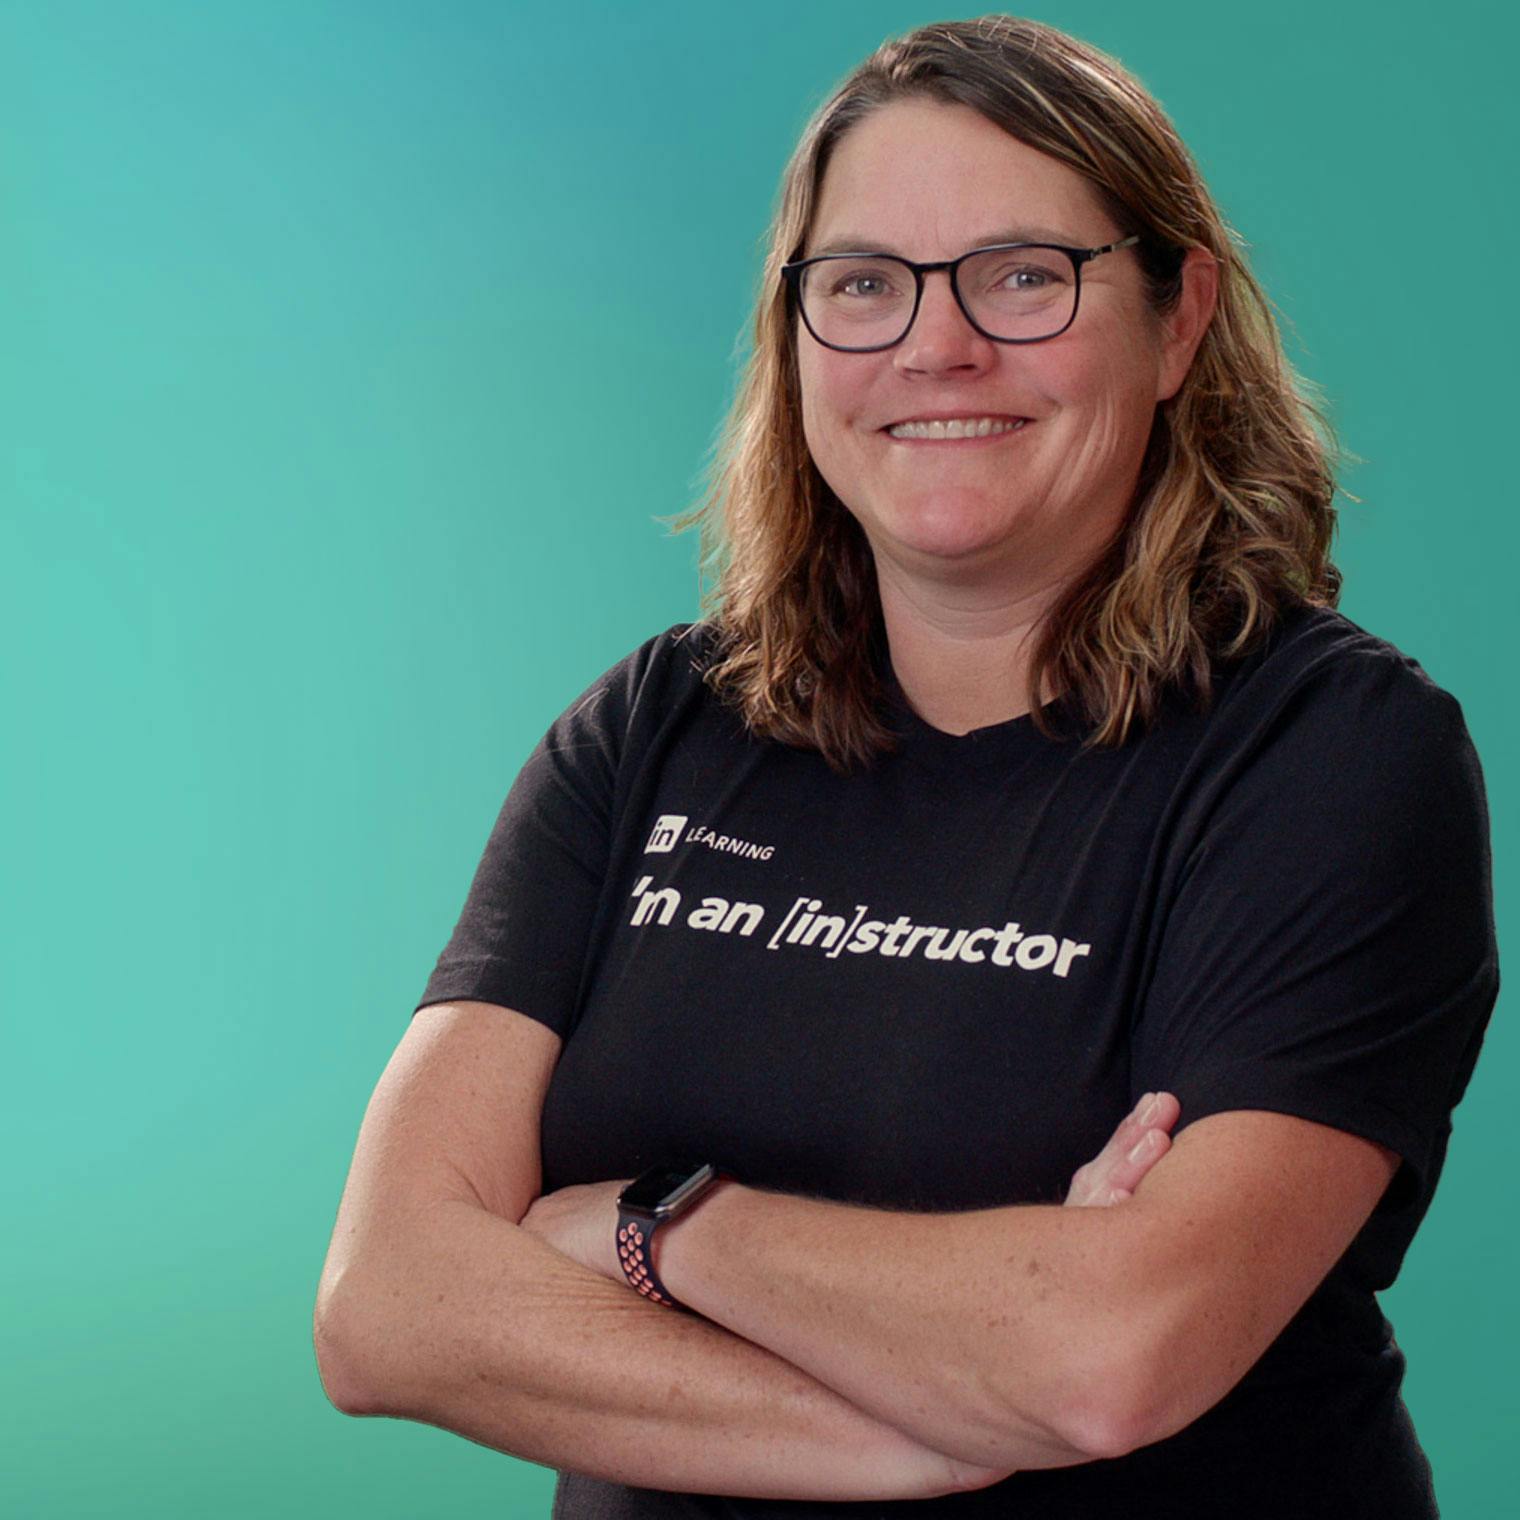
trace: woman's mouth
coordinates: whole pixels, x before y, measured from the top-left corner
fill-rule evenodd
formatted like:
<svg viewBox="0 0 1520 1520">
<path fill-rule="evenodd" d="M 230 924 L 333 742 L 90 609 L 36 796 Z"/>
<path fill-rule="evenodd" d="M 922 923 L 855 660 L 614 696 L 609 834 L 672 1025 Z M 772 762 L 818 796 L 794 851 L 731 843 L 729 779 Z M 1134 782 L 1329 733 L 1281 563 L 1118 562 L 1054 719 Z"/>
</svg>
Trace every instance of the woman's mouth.
<svg viewBox="0 0 1520 1520">
<path fill-rule="evenodd" d="M 971 416 L 967 418 L 908 420 L 893 424 L 883 430 L 894 440 L 924 442 L 975 441 L 994 438 L 1021 430 L 1029 419 L 1021 418 Z"/>
</svg>

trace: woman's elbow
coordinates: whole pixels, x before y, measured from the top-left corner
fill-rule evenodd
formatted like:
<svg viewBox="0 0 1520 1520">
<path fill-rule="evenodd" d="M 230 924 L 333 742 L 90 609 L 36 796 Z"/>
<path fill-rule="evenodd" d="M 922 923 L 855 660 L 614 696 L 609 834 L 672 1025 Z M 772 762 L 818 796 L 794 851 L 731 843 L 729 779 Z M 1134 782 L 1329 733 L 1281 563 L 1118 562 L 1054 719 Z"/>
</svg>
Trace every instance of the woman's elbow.
<svg viewBox="0 0 1520 1520">
<path fill-rule="evenodd" d="M 351 1297 L 326 1291 L 326 1282 L 319 1292 L 313 1315 L 313 1341 L 319 1377 L 325 1396 L 340 1413 L 353 1416 L 391 1413 L 390 1406 L 375 1398 L 375 1383 L 361 1354 L 364 1346 L 376 1344 L 374 1328 L 365 1329 L 357 1327 Z"/>
<path fill-rule="evenodd" d="M 1014 1386 L 1003 1390 L 996 1445 L 1010 1468 L 1068 1466 L 1123 1455 L 1145 1443 L 1145 1431 L 1150 1412 L 1136 1393 L 1131 1358 L 1118 1355 L 1109 1345 L 1085 1344 L 1080 1335 L 1067 1338 L 1059 1350 L 1049 1346 L 1049 1356 L 1040 1359 L 1046 1374 L 1031 1378 L 1027 1347 L 1021 1348 L 1023 1369 L 1008 1368 Z M 1046 1459 L 1030 1461 L 1038 1450 Z"/>
<path fill-rule="evenodd" d="M 1070 1403 L 1065 1420 L 1069 1438 L 1096 1459 L 1118 1458 L 1179 1433 L 1220 1400 L 1248 1369 L 1243 1366 L 1232 1374 L 1213 1363 L 1200 1339 L 1207 1331 L 1197 1325 L 1182 1339 L 1135 1336 L 1090 1371 Z"/>
<path fill-rule="evenodd" d="M 1074 1375 L 1072 1389 L 1055 1422 L 1062 1437 L 1088 1460 L 1108 1459 L 1123 1456 L 1155 1439 L 1148 1434 L 1152 1412 L 1137 1390 L 1138 1379 L 1130 1359 L 1115 1356 L 1086 1366 Z"/>
<path fill-rule="evenodd" d="M 1122 1457 L 1173 1432 L 1181 1426 L 1166 1427 L 1185 1391 L 1176 1385 L 1181 1368 L 1176 1346 L 1168 1342 L 1153 1306 L 1127 1298 L 1095 1309 L 1103 1300 L 1096 1295 L 1085 1299 L 1079 1326 L 1064 1337 L 1066 1359 L 1058 1395 L 1051 1410 L 1053 1429 L 1088 1461 Z"/>
<path fill-rule="evenodd" d="M 352 1364 L 347 1344 L 338 1327 L 335 1314 L 319 1300 L 313 1316 L 313 1341 L 319 1378 L 325 1395 L 334 1408 L 346 1415 L 360 1415 L 368 1412 L 360 1386 L 352 1371 Z"/>
</svg>

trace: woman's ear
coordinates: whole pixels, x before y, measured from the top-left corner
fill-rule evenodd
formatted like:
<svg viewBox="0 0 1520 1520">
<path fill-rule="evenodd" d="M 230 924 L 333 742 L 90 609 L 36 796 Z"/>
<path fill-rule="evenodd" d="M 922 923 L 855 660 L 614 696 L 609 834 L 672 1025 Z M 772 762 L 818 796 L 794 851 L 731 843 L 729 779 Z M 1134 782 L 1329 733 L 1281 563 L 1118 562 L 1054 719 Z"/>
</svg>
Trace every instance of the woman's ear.
<svg viewBox="0 0 1520 1520">
<path fill-rule="evenodd" d="M 1170 399 L 1180 388 L 1214 312 L 1218 291 L 1219 265 L 1215 257 L 1202 247 L 1188 249 L 1182 265 L 1182 290 L 1172 310 L 1161 318 L 1162 341 L 1156 398 L 1158 402 Z"/>
</svg>

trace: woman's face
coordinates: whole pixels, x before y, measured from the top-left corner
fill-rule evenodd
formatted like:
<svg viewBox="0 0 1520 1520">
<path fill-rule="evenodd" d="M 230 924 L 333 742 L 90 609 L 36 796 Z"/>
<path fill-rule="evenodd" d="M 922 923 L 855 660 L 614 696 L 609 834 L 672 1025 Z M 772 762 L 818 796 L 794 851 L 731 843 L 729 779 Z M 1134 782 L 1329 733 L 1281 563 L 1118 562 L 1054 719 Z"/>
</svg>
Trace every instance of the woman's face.
<svg viewBox="0 0 1520 1520">
<path fill-rule="evenodd" d="M 821 475 L 867 533 L 881 573 L 1002 584 L 1023 595 L 1057 583 L 1084 567 L 1122 521 L 1134 489 L 1157 403 L 1179 387 L 1197 339 L 1179 344 L 1147 306 L 1133 249 L 1108 253 L 1084 266 L 1077 319 L 1059 337 L 1032 344 L 996 343 L 972 329 L 953 298 L 946 273 L 929 274 L 912 329 L 898 346 L 877 353 L 841 353 L 819 345 L 796 319 L 805 438 Z M 827 169 L 803 257 L 826 249 L 896 253 L 916 261 L 947 260 L 982 245 L 1019 240 L 1095 248 L 1123 237 L 1080 175 L 963 106 L 909 100 L 878 109 L 839 141 Z M 974 439 L 898 439 L 886 430 L 896 423 L 932 417 L 1027 419 L 1019 429 Z"/>
</svg>

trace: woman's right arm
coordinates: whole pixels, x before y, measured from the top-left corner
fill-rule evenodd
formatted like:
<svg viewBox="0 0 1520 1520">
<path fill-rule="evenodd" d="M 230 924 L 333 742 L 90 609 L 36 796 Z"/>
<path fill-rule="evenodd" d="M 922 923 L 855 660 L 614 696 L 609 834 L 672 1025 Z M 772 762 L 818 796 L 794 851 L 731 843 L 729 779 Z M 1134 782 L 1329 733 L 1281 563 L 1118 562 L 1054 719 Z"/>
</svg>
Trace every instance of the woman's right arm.
<svg viewBox="0 0 1520 1520">
<path fill-rule="evenodd" d="M 781 1358 L 701 1318 L 655 1305 L 579 1265 L 517 1225 L 540 1190 L 538 1123 L 561 1039 L 545 1026 L 515 1011 L 484 1003 L 454 1003 L 420 1010 L 387 1067 L 365 1115 L 318 1294 L 313 1331 L 323 1385 L 340 1410 L 429 1422 L 530 1461 L 636 1486 L 720 1494 L 815 1500 L 927 1497 L 985 1485 L 1002 1475 L 953 1461 L 874 1418 Z"/>
</svg>

